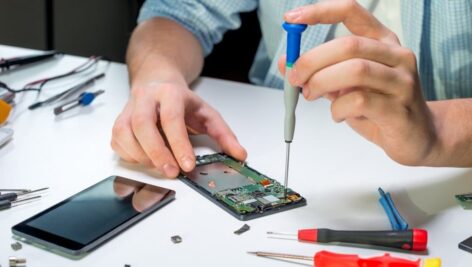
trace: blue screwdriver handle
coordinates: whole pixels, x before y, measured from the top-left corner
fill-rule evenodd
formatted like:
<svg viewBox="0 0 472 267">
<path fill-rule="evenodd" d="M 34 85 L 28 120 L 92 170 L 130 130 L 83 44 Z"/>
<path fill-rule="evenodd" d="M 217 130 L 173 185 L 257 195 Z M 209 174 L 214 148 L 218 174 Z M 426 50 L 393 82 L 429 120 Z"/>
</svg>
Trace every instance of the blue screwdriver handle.
<svg viewBox="0 0 472 267">
<path fill-rule="evenodd" d="M 284 89 L 285 119 L 284 117 L 284 138 L 286 143 L 292 142 L 294 134 L 295 126 L 295 119 L 296 121 L 295 111 L 298 101 L 299 96 L 300 88 L 291 85 L 287 78 L 292 69 L 293 65 L 298 58 L 300 54 L 300 50 L 301 36 L 303 31 L 307 28 L 307 24 L 293 24 L 285 22 L 283 25 L 284 30 L 287 32 L 287 40 L 286 63 Z"/>
</svg>

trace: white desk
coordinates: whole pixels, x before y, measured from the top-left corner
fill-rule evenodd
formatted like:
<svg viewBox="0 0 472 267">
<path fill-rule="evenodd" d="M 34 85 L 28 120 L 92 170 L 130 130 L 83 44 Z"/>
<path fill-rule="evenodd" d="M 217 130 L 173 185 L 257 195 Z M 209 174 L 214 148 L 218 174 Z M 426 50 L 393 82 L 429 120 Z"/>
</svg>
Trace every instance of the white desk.
<svg viewBox="0 0 472 267">
<path fill-rule="evenodd" d="M 464 210 L 455 203 L 454 194 L 472 191 L 472 170 L 447 168 L 414 168 L 401 166 L 393 162 L 377 147 L 364 140 L 344 124 L 336 124 L 331 120 L 328 102 L 322 100 L 310 103 L 301 99 L 298 109 L 298 121 L 292 153 L 290 186 L 307 198 L 308 206 L 250 221 L 251 230 L 239 236 L 232 233 L 245 223 L 237 220 L 180 181 L 152 177 L 142 168 L 129 166 L 120 162 L 109 145 L 113 122 L 128 98 L 129 91 L 125 64 L 114 64 L 109 67 L 105 80 L 99 81 L 95 87 L 107 90 L 91 106 L 70 114 L 67 119 L 55 120 L 51 106 L 30 112 L 25 108 L 36 98 L 36 93 L 24 93 L 8 126 L 15 130 L 14 139 L 0 150 L 0 187 L 38 188 L 48 186 L 52 189 L 45 198 L 35 203 L 0 212 L 0 265 L 7 266 L 7 256 L 26 257 L 30 266 L 134 266 L 291 266 L 284 262 L 247 255 L 246 251 L 263 250 L 308 255 L 323 249 L 343 253 L 356 253 L 366 256 L 380 255 L 383 251 L 360 248 L 307 244 L 284 240 L 268 239 L 264 233 L 268 230 L 293 231 L 299 228 L 322 227 L 338 229 L 391 229 L 388 220 L 378 201 L 377 187 L 381 186 L 392 193 L 397 206 L 412 226 L 429 230 L 429 256 L 442 256 L 444 266 L 472 266 L 472 255 L 457 248 L 458 243 L 472 234 L 472 212 Z M 175 201 L 118 236 L 81 260 L 74 261 L 25 244 L 17 253 L 10 248 L 12 241 L 11 226 L 112 174 L 116 174 L 173 189 L 177 192 Z M 196 92 L 222 113 L 249 153 L 249 165 L 280 181 L 284 171 L 283 108 L 281 91 L 226 81 L 204 78 L 195 87 Z M 61 59 L 0 75 L 0 80 L 17 87 L 36 78 L 65 71 L 82 62 L 83 58 L 68 56 Z M 205 137 L 194 138 L 196 154 L 210 153 L 213 146 Z M 0 46 L 0 57 L 20 55 L 33 51 Z M 177 234 L 183 237 L 183 243 L 173 244 L 169 237 Z M 396 256 L 417 258 L 426 256 L 395 252 Z M 46 89 L 42 98 L 61 89 Z"/>
</svg>

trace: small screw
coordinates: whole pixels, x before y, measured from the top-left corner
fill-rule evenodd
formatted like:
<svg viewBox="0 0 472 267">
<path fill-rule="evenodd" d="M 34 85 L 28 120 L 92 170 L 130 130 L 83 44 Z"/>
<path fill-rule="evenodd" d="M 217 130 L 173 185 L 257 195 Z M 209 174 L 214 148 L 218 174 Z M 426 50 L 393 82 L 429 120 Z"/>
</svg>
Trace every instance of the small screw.
<svg viewBox="0 0 472 267">
<path fill-rule="evenodd" d="M 176 244 L 179 243 L 183 242 L 182 241 L 182 238 L 178 235 L 173 236 L 171 237 L 171 241 Z"/>
<path fill-rule="evenodd" d="M 16 251 L 20 250 L 22 248 L 22 244 L 18 242 L 13 243 L 11 244 L 11 248 Z"/>
<path fill-rule="evenodd" d="M 9 266 L 12 267 L 22 266 L 26 266 L 26 259 L 23 258 L 9 257 Z"/>
</svg>

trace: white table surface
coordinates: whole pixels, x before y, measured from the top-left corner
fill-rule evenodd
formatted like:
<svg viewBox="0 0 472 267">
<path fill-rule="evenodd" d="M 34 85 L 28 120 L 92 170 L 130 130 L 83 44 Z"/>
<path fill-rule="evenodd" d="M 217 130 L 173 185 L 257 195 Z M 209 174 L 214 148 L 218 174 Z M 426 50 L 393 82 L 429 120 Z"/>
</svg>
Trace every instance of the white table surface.
<svg viewBox="0 0 472 267">
<path fill-rule="evenodd" d="M 254 257 L 245 252 L 258 250 L 310 255 L 321 250 L 370 256 L 380 255 L 385 251 L 343 246 L 309 244 L 292 241 L 267 238 L 265 232 L 269 230 L 286 231 L 313 227 L 338 229 L 387 230 L 391 227 L 379 203 L 377 190 L 379 186 L 391 192 L 399 210 L 413 227 L 428 229 L 429 235 L 428 253 L 416 254 L 393 251 L 393 255 L 412 258 L 442 257 L 444 266 L 472 266 L 472 255 L 457 248 L 459 242 L 472 235 L 472 211 L 463 210 L 454 200 L 454 194 L 472 191 L 472 169 L 407 167 L 399 165 L 388 158 L 381 149 L 361 138 L 345 124 L 336 124 L 331 120 L 329 101 L 322 100 L 311 103 L 301 99 L 297 110 L 298 120 L 292 152 L 290 187 L 299 192 L 307 199 L 308 206 L 250 221 L 251 230 L 239 236 L 232 232 L 245 224 L 231 216 L 180 181 L 155 177 L 143 168 L 122 163 L 110 147 L 111 128 L 129 95 L 126 65 L 113 63 L 109 67 L 106 78 L 96 84 L 95 88 L 107 90 L 91 106 L 74 111 L 62 119 L 55 118 L 50 107 L 30 111 L 25 108 L 37 98 L 36 93 L 26 93 L 17 97 L 18 104 L 7 126 L 15 130 L 13 140 L 0 149 L 0 188 L 38 188 L 47 186 L 51 188 L 49 194 L 40 201 L 0 212 L 0 265 L 7 266 L 7 256 L 27 257 L 28 266 L 142 266 L 292 266 L 286 262 Z M 13 251 L 9 245 L 14 242 L 10 228 L 15 224 L 91 185 L 113 174 L 119 175 L 176 190 L 176 200 L 110 241 L 81 260 L 71 260 L 26 244 L 18 251 Z M 282 139 L 283 119 L 282 91 L 208 78 L 203 78 L 194 87 L 195 91 L 220 111 L 248 151 L 248 164 L 263 173 L 281 181 L 284 173 L 285 147 Z M 61 59 L 10 72 L 0 74 L 0 80 L 18 88 L 34 79 L 65 71 L 83 62 L 84 58 L 66 56 Z M 196 154 L 205 154 L 218 149 L 205 137 L 193 138 Z M 0 57 L 23 55 L 34 51 L 0 45 Z M 56 87 L 45 90 L 40 97 L 45 97 L 62 90 Z M 178 234 L 184 239 L 181 244 L 173 244 L 169 238 Z"/>
</svg>

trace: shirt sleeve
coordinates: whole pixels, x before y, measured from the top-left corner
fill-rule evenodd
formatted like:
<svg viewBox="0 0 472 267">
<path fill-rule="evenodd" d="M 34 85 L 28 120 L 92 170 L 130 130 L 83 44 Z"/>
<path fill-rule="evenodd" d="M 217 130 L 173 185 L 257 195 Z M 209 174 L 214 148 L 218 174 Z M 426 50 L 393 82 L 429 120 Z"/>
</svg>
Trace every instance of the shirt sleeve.
<svg viewBox="0 0 472 267">
<path fill-rule="evenodd" d="M 202 46 L 205 56 L 211 53 L 214 45 L 221 41 L 224 33 L 228 30 L 235 29 L 239 27 L 241 23 L 239 13 L 251 11 L 257 7 L 257 0 L 164 0 L 146 0 L 140 11 L 138 22 L 139 23 L 154 17 L 164 17 L 175 21 L 194 34 Z"/>
</svg>

